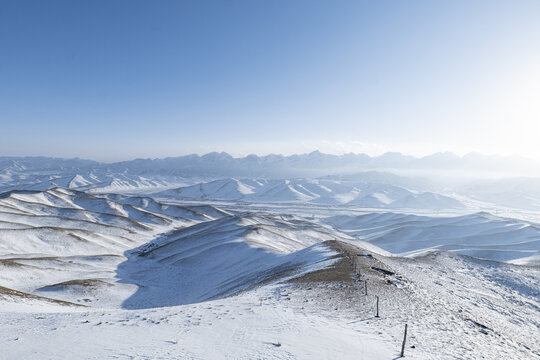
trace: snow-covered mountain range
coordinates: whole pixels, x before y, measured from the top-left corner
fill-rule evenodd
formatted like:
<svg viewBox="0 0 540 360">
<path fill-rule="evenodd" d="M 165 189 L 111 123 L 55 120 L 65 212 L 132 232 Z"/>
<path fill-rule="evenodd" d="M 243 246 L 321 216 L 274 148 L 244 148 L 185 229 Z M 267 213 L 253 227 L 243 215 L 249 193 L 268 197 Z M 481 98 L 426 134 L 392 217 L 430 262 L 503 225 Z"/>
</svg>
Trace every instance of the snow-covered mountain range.
<svg viewBox="0 0 540 360">
<path fill-rule="evenodd" d="M 435 210 L 446 209 L 462 209 L 466 206 L 458 200 L 451 197 L 431 192 L 422 192 L 409 190 L 405 188 L 384 183 L 343 181 L 320 179 L 303 179 L 281 180 L 251 179 L 240 180 L 228 178 L 168 190 L 153 195 L 157 197 L 182 199 L 187 200 L 218 200 L 237 201 L 257 203 L 282 203 L 293 202 L 332 205 L 344 205 L 367 208 L 401 208 Z"/>
<path fill-rule="evenodd" d="M 338 352 L 345 358 L 356 357 L 359 351 L 370 359 L 394 358 L 402 337 L 402 325 L 408 323 L 412 331 L 407 357 L 423 360 L 444 349 L 444 358 L 492 358 L 504 353 L 507 359 L 532 359 L 538 357 L 540 236 L 540 189 L 535 178 L 469 179 L 448 182 L 387 171 L 328 172 L 316 177 L 215 176 L 237 172 L 227 155 L 191 158 L 191 163 L 211 161 L 191 174 L 165 166 L 166 161 L 142 161 L 142 166 L 101 164 L 82 160 L 41 159 L 9 160 L 0 171 L 0 309 L 0 344 L 8 358 L 56 358 L 61 348 L 60 358 L 120 356 L 119 343 L 147 358 L 219 358 L 222 351 L 234 358 L 331 358 Z M 373 317 L 374 304 L 380 302 L 381 318 Z M 283 158 L 307 165 L 305 156 Z M 85 345 L 75 353 L 71 350 L 73 342 Z M 229 344 L 240 341 L 242 347 L 231 349 Z M 307 160 L 325 156 L 309 154 Z"/>
<path fill-rule="evenodd" d="M 282 356 L 268 340 L 286 347 L 288 352 L 299 356 L 316 357 L 317 343 L 330 341 L 350 358 L 359 348 L 373 360 L 395 356 L 402 334 L 395 325 L 408 322 L 414 331 L 407 357 L 423 359 L 440 350 L 445 341 L 452 340 L 444 349 L 447 358 L 479 358 L 505 352 L 509 359 L 533 359 L 539 350 L 536 343 L 538 298 L 537 280 L 540 257 L 540 227 L 535 223 L 480 213 L 455 216 L 424 216 L 394 212 L 368 212 L 340 207 L 316 205 L 316 213 L 308 203 L 297 209 L 257 203 L 225 202 L 225 207 L 161 200 L 145 195 L 132 196 L 110 193 L 94 194 L 62 188 L 41 191 L 11 191 L 0 197 L 0 318 L 4 324 L 0 341 L 8 357 L 16 356 L 23 343 L 30 358 L 50 357 L 61 350 L 61 359 L 76 356 L 62 339 L 74 339 L 81 343 L 89 335 L 96 343 L 112 345 L 129 341 L 135 328 L 147 335 L 128 346 L 150 356 L 149 349 L 165 359 L 172 345 L 190 341 L 173 352 L 182 356 L 202 358 L 220 355 L 194 344 L 203 340 L 220 348 L 246 331 L 256 335 L 256 340 L 242 340 L 243 353 L 223 350 L 240 358 Z M 249 195 L 255 186 L 274 186 L 271 180 L 245 183 L 234 188 L 236 194 Z M 381 301 L 381 319 L 372 322 L 373 317 L 374 293 Z M 77 353 L 106 355 L 106 349 L 79 349 Z M 293 336 L 297 333 L 308 334 L 314 327 L 316 331 L 307 339 Z M 329 342 L 317 352 L 334 353 Z M 443 338 L 439 335 L 449 328 L 453 330 Z M 474 343 L 475 351 L 463 350 Z M 162 341 L 163 346 L 149 346 Z"/>
<path fill-rule="evenodd" d="M 108 164 L 88 160 L 20 157 L 0 157 L 0 193 L 15 190 L 46 190 L 58 187 L 93 193 L 158 193 L 162 196 L 193 200 L 221 200 L 251 202 L 298 202 L 329 205 L 344 205 L 373 208 L 448 209 L 460 209 L 474 203 L 483 203 L 510 208 L 534 211 L 540 210 L 540 177 L 526 177 L 518 175 L 535 170 L 538 164 L 520 158 L 498 157 L 471 154 L 461 157 L 448 153 L 444 153 L 418 158 L 392 153 L 373 158 L 363 154 L 331 155 L 314 152 L 309 154 L 287 156 L 275 155 L 234 158 L 225 153 L 211 153 L 203 156 L 193 155 L 162 159 L 142 159 Z"/>
<path fill-rule="evenodd" d="M 186 177 L 259 177 L 270 178 L 317 177 L 335 174 L 347 174 L 371 170 L 397 169 L 408 170 L 430 170 L 472 171 L 477 172 L 483 171 L 516 174 L 522 173 L 530 174 L 535 172 L 540 175 L 540 164 L 531 160 L 516 156 L 483 155 L 478 153 L 471 153 L 461 157 L 451 153 L 439 153 L 419 158 L 398 153 L 388 153 L 374 157 L 363 154 L 330 155 L 315 151 L 307 154 L 285 156 L 275 154 L 263 156 L 252 155 L 236 158 L 224 152 L 219 153 L 215 152 L 200 156 L 196 154 L 158 159 L 139 159 L 110 163 L 102 163 L 90 160 L 37 157 L 0 157 L 0 168 L 2 172 L 15 173 L 25 170 L 29 172 L 53 172 L 89 173 L 93 171 L 99 173 L 124 173 L 143 176 L 149 174 L 167 176 L 171 175 Z"/>
</svg>

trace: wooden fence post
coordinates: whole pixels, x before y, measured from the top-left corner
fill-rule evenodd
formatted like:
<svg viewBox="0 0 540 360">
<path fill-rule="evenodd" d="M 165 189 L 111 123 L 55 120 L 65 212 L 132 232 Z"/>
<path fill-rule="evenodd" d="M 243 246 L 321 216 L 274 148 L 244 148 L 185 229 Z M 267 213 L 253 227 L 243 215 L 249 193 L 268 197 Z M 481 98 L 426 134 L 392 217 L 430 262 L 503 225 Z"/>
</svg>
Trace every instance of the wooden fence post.
<svg viewBox="0 0 540 360">
<path fill-rule="evenodd" d="M 368 295 L 367 288 L 367 279 L 365 280 L 364 281 L 365 295 L 367 296 Z"/>
<path fill-rule="evenodd" d="M 406 323 L 405 325 L 404 336 L 402 345 L 400 357 L 404 357 L 404 353 L 406 341 L 407 333 L 407 329 L 408 325 Z"/>
<path fill-rule="evenodd" d="M 379 296 L 376 296 L 376 317 L 379 318 Z"/>
</svg>

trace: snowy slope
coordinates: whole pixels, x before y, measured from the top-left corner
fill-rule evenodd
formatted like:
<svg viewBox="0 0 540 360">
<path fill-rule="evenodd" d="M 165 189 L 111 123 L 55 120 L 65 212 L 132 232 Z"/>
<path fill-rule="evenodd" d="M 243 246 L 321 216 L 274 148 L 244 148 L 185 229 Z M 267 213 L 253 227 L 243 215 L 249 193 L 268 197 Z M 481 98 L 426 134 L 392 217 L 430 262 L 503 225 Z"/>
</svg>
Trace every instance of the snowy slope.
<svg viewBox="0 0 540 360">
<path fill-rule="evenodd" d="M 14 191 L 0 195 L 0 332 L 0 345 L 6 358 L 40 359 L 45 358 L 215 358 L 347 358 L 386 359 L 398 357 L 405 322 L 410 326 L 406 354 L 407 358 L 480 359 L 503 357 L 507 359 L 538 359 L 540 292 L 538 288 L 539 227 L 536 223 L 479 213 L 456 216 L 424 216 L 392 212 L 366 213 L 355 205 L 342 205 L 369 196 L 385 205 L 412 196 L 403 207 L 448 200 L 394 186 L 334 180 L 225 180 L 189 190 L 190 200 L 208 196 L 203 204 L 168 202 L 149 196 L 128 196 L 120 194 L 95 194 L 63 188 L 40 191 Z M 211 193 L 230 200 L 223 209 L 211 205 Z M 379 296 L 381 317 L 374 317 L 375 296 Z M 514 263 L 481 260 L 467 255 Z M 334 202 L 324 208 L 324 201 Z"/>
<path fill-rule="evenodd" d="M 106 170 L 91 170 L 86 172 L 70 169 L 52 169 L 41 171 L 33 171 L 22 169 L 15 171 L 0 168 L 0 193 L 15 190 L 33 190 L 37 191 L 50 189 L 58 187 L 97 193 L 135 193 L 143 191 L 148 192 L 162 191 L 166 189 L 182 186 L 192 183 L 192 180 L 187 180 L 181 177 L 162 176 L 156 175 L 146 176 L 122 173 L 112 173 Z"/>
<path fill-rule="evenodd" d="M 184 304 L 221 297 L 249 287 L 269 278 L 303 271 L 320 263 L 328 265 L 333 253 L 319 244 L 336 236 L 315 225 L 306 228 L 303 222 L 292 222 L 269 216 L 233 215 L 209 205 L 187 206 L 164 204 L 148 197 L 127 196 L 115 194 L 98 195 L 58 188 L 39 192 L 28 191 L 5 193 L 0 200 L 0 286 L 41 296 L 82 304 L 88 303 L 132 308 Z"/>
<path fill-rule="evenodd" d="M 302 230 L 287 226 L 282 223 L 278 225 L 267 219 L 238 217 L 232 216 L 204 223 L 170 233 L 134 250 L 128 262 L 119 265 L 118 272 L 121 282 L 134 283 L 140 286 L 139 291 L 124 302 L 123 307 L 130 308 L 140 308 L 177 305 L 202 301 L 225 296 L 250 287 L 277 276 L 294 275 L 323 266 L 331 265 L 333 252 L 321 244 L 323 241 L 333 239 L 332 235 L 314 230 Z"/>
<path fill-rule="evenodd" d="M 206 199 L 223 200 L 238 200 L 249 194 L 253 194 L 256 188 L 263 186 L 264 180 L 262 182 L 245 180 L 241 181 L 231 178 L 212 181 L 207 183 L 203 183 L 166 191 L 161 194 L 168 194 L 166 195 L 185 199 L 200 200 Z"/>
<path fill-rule="evenodd" d="M 388 184 L 367 182 L 330 180 L 326 179 L 295 179 L 275 180 L 253 179 L 223 179 L 165 191 L 154 194 L 156 197 L 172 199 L 199 200 L 217 200 L 236 201 L 256 203 L 309 203 L 325 205 L 345 205 L 366 208 L 401 208 L 434 210 L 439 209 L 462 209 L 466 207 L 461 201 L 451 197 L 430 192 L 414 192 L 404 188 Z"/>
<path fill-rule="evenodd" d="M 114 292 L 104 302 L 122 302 L 137 286 L 122 286 L 114 295 L 115 269 L 126 259 L 123 253 L 151 240 L 164 232 L 219 218 L 228 214 L 211 206 L 185 207 L 174 205 L 167 205 L 145 198 L 114 195 L 93 195 L 73 190 L 57 188 L 40 192 L 24 191 L 5 193 L 0 197 L 0 280 L 0 286 L 41 296 L 57 298 L 73 298 L 75 302 L 81 303 L 103 297 L 102 291 Z M 52 293 L 65 294 L 58 297 Z"/>
<path fill-rule="evenodd" d="M 433 217 L 412 215 L 400 213 L 372 213 L 358 216 L 338 216 L 325 218 L 323 222 L 332 226 L 347 234 L 371 243 L 392 253 L 404 256 L 423 253 L 429 250 L 440 249 L 449 250 L 476 257 L 520 264 L 540 264 L 540 225 L 521 220 L 502 218 L 486 213 L 477 213 L 454 217 Z"/>
</svg>

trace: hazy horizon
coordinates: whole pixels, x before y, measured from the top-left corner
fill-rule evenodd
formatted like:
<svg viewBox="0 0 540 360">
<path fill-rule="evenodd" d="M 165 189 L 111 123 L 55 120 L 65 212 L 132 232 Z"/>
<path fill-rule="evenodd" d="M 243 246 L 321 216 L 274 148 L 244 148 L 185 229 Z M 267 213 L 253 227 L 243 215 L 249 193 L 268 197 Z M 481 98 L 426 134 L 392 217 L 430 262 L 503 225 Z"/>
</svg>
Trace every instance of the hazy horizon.
<svg viewBox="0 0 540 360">
<path fill-rule="evenodd" d="M 281 156 L 285 157 L 296 156 L 305 156 L 316 153 L 324 155 L 342 156 L 349 155 L 359 156 L 366 155 L 373 159 L 379 158 L 391 154 L 398 154 L 405 157 L 411 157 L 415 159 L 421 159 L 439 155 L 445 155 L 454 156 L 461 159 L 471 156 L 478 155 L 484 157 L 495 157 L 503 159 L 519 159 L 540 164 L 537 160 L 517 154 L 502 155 L 500 154 L 488 154 L 474 151 L 463 154 L 459 154 L 449 151 L 441 151 L 430 153 L 423 155 L 417 155 L 405 153 L 398 151 L 388 151 L 380 153 L 372 154 L 364 152 L 348 152 L 336 153 L 326 152 L 316 149 L 311 151 L 298 153 L 280 153 L 276 152 L 260 153 L 247 153 L 243 154 L 233 153 L 223 150 L 204 152 L 191 152 L 169 156 L 155 157 L 146 156 L 119 158 L 115 160 L 110 160 L 97 158 L 78 156 L 52 156 L 35 154 L 33 155 L 20 155 L 0 154 L 0 158 L 38 158 L 42 157 L 47 158 L 71 160 L 76 160 L 74 159 L 93 161 L 101 163 L 108 163 L 127 162 L 137 160 L 149 160 L 170 159 L 193 156 L 195 155 L 201 157 L 215 153 L 220 154 L 226 154 L 235 159 L 242 159 L 251 156 L 256 156 L 261 158 L 269 156 Z"/>
</svg>

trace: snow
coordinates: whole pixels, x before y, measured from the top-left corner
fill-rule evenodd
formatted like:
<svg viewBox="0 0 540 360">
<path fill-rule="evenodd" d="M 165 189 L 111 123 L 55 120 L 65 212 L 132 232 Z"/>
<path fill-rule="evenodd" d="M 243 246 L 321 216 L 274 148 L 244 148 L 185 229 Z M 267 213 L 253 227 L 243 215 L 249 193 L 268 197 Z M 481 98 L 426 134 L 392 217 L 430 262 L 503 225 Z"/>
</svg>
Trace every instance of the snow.
<svg viewBox="0 0 540 360">
<path fill-rule="evenodd" d="M 166 164 L 184 164 L 200 170 L 214 163 L 222 173 L 239 162 L 225 153 L 185 159 L 141 160 L 104 167 L 83 161 L 65 162 L 54 174 L 32 160 L 10 160 L 0 174 L 0 215 L 0 345 L 3 357 L 31 359 L 176 358 L 188 359 L 321 358 L 393 359 L 398 357 L 405 323 L 409 325 L 406 358 L 475 359 L 539 359 L 540 317 L 540 228 L 534 208 L 537 194 L 517 185 L 508 190 L 519 193 L 519 209 L 497 206 L 489 200 L 508 202 L 506 195 L 494 196 L 500 184 L 495 182 L 483 191 L 467 186 L 448 189 L 379 174 L 316 178 L 213 177 L 187 179 L 175 169 L 167 170 Z M 303 156 L 246 158 L 258 172 L 265 165 L 328 163 L 337 159 L 318 153 Z M 383 163 L 415 164 L 416 160 L 392 153 L 377 160 Z M 423 161 L 461 161 L 452 156 L 441 155 Z M 381 317 L 374 317 L 375 296 L 379 296 Z"/>
<path fill-rule="evenodd" d="M 221 179 L 205 183 L 201 183 L 189 186 L 157 193 L 153 195 L 164 199 L 203 200 L 214 200 L 237 201 L 255 203 L 309 203 L 325 205 L 339 205 L 360 206 L 366 208 L 389 208 L 396 209 L 400 208 L 432 210 L 441 209 L 462 209 L 466 207 L 461 201 L 456 198 L 430 192 L 415 193 L 405 188 L 392 185 L 360 182 L 346 182 L 334 180 L 314 179 L 296 179 L 274 180 L 248 179 Z"/>
<path fill-rule="evenodd" d="M 374 332 L 368 332 L 360 325 L 347 325 L 336 319 L 329 318 L 308 310 L 292 308 L 282 300 L 266 297 L 261 307 L 257 293 L 244 296 L 205 303 L 140 311 L 83 311 L 56 313 L 37 313 L 33 314 L 0 312 L 0 320 L 3 324 L 0 342 L 5 358 L 16 358 L 24 354 L 24 359 L 42 359 L 46 358 L 65 359 L 83 358 L 88 359 L 101 359 L 109 357 L 125 358 L 172 359 L 203 359 L 226 358 L 243 359 L 266 358 L 335 358 L 388 359 L 396 356 L 398 346 L 388 338 Z"/>
<path fill-rule="evenodd" d="M 339 216 L 325 218 L 322 222 L 338 228 L 343 232 L 358 239 L 366 241 L 394 254 L 402 256 L 411 256 L 424 253 L 428 250 L 437 249 L 449 250 L 481 258 L 523 264 L 539 264 L 537 260 L 540 253 L 540 225 L 526 221 L 502 218 L 484 213 L 477 213 L 450 217 L 442 216 L 434 217 L 411 215 L 400 213 L 374 213 L 357 216 Z"/>
</svg>

